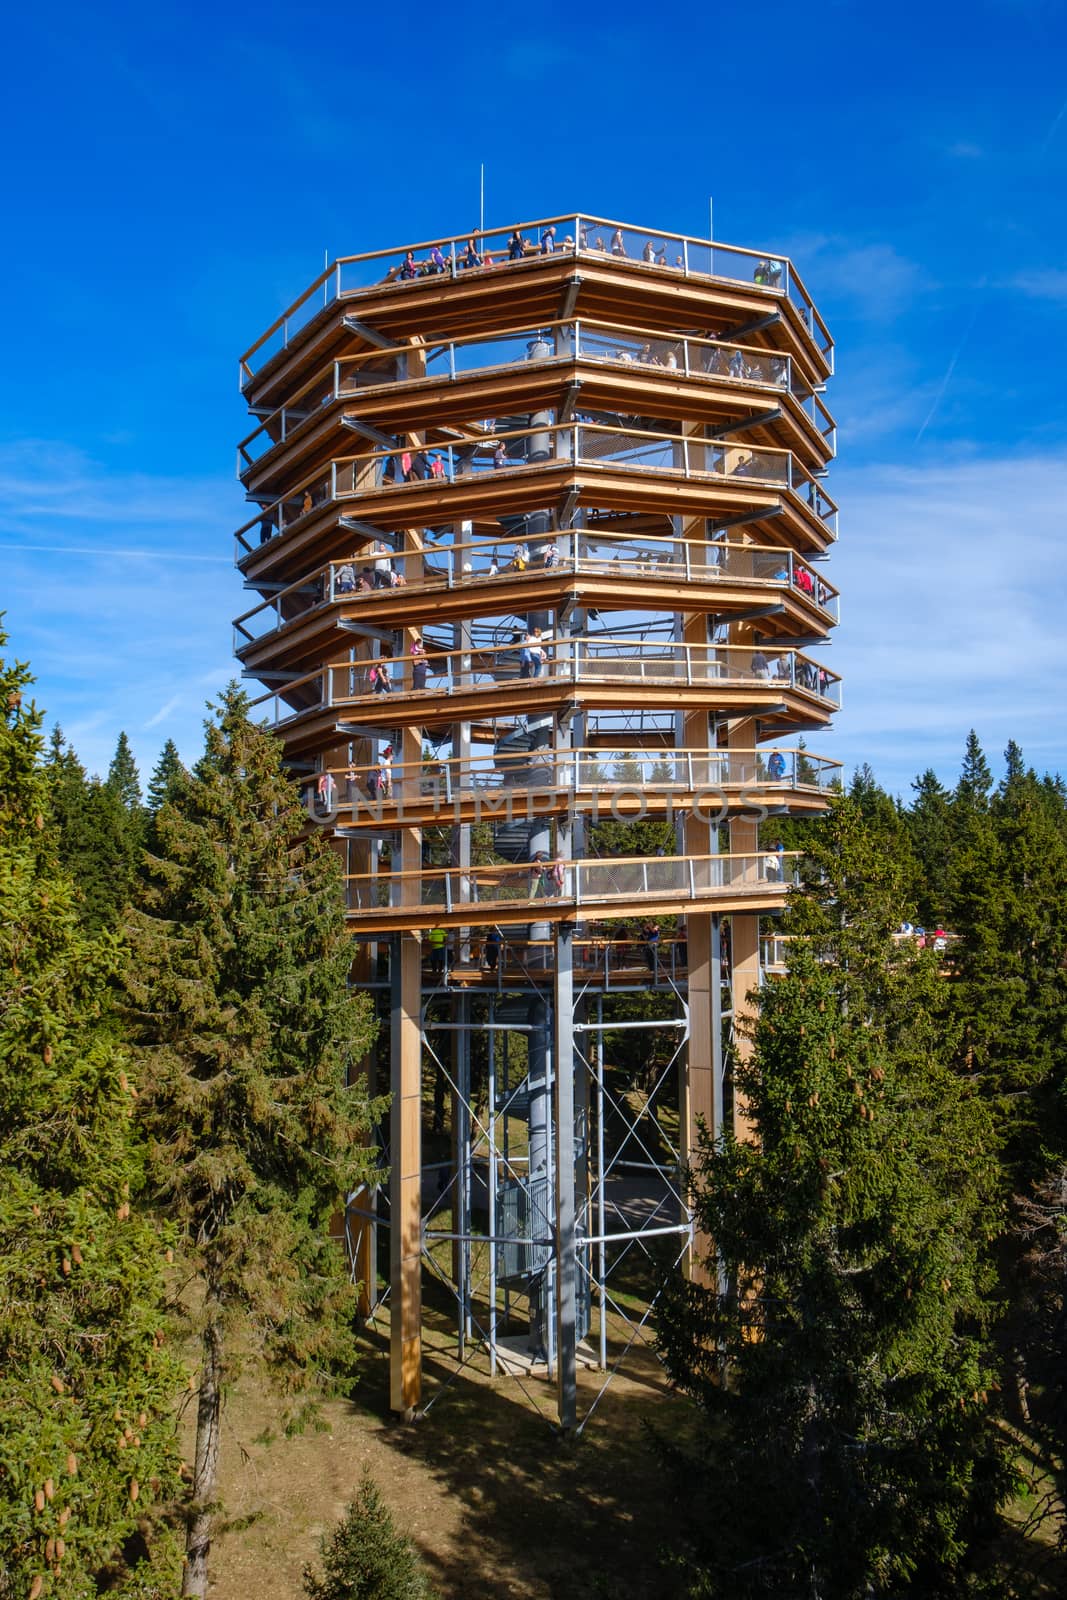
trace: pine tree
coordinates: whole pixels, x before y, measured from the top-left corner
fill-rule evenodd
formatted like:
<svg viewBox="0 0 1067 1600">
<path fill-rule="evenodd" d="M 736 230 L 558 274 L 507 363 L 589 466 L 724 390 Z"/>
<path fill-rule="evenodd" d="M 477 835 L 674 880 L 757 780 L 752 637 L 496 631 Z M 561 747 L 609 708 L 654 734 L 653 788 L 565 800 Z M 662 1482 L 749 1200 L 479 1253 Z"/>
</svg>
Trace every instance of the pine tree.
<svg viewBox="0 0 1067 1600">
<path fill-rule="evenodd" d="M 24 665 L 0 662 L 0 1154 L 0 1283 L 0 1594 L 13 1597 L 46 1593 L 77 1600 L 106 1586 L 117 1593 L 165 1596 L 174 1589 L 177 1550 L 157 1529 L 159 1511 L 177 1483 L 172 1404 L 179 1374 L 167 1351 L 163 1277 L 166 1242 L 144 1214 L 141 1155 L 132 1120 L 135 1091 L 106 1024 L 107 998 L 120 961 L 115 935 L 87 936 L 73 886 L 58 866 L 56 832 L 48 823 L 48 783 L 41 766 L 40 715 L 24 699 L 30 677 Z M 150 1536 L 150 1557 L 135 1574 L 121 1554 L 134 1535 Z"/>
<path fill-rule="evenodd" d="M 964 1029 L 963 1063 L 995 1110 L 1011 1186 L 1018 1193 L 1042 1175 L 1048 1148 L 1067 1153 L 1067 1104 L 1064 1100 L 1067 1064 L 1067 811 L 1056 791 L 1027 772 L 1017 745 L 1008 750 L 1008 770 L 1000 787 L 978 808 L 966 794 L 953 858 L 951 926 L 958 937 L 951 948 L 956 979 L 949 987 L 949 998 Z"/>
<path fill-rule="evenodd" d="M 807 923 L 814 936 L 793 938 L 788 976 L 763 988 L 751 1059 L 736 1069 L 759 1143 L 703 1142 L 693 1177 L 699 1228 L 716 1243 L 709 1288 L 672 1279 L 665 1292 L 658 1339 L 674 1381 L 695 1397 L 706 1421 L 696 1449 L 669 1451 L 688 1523 L 690 1592 L 738 1599 L 770 1593 L 852 1600 L 872 1594 L 950 1594 L 970 1545 L 1011 1482 L 987 1409 L 993 1367 L 982 1337 L 993 1283 L 988 1252 L 999 1222 L 994 1130 L 978 1094 L 948 1066 L 940 980 L 931 957 L 889 937 L 901 917 L 901 865 L 885 856 L 881 820 L 869 835 L 854 795 L 812 829 L 810 904 L 789 915 L 793 931 Z"/>
<path fill-rule="evenodd" d="M 190 775 L 176 777 L 172 795 L 156 816 L 157 849 L 130 929 L 134 952 L 127 983 L 146 1081 L 141 1114 L 152 1144 L 150 1172 L 158 1200 L 180 1230 L 183 1270 L 199 1282 L 194 1321 L 203 1353 L 183 1595 L 205 1594 L 224 1394 L 242 1359 L 256 1361 L 299 1406 L 327 1386 L 334 1365 L 351 1357 L 350 1321 L 355 1301 L 338 1247 L 328 1237 L 328 1219 L 344 1195 L 369 1176 L 373 1157 L 360 1140 L 380 1107 L 370 1105 L 361 1087 L 346 1087 L 346 1068 L 366 1052 L 371 1030 L 366 996 L 348 993 L 350 958 L 337 858 L 319 835 L 295 845 L 304 821 L 295 788 L 280 766 L 281 747 L 265 729 L 249 722 L 246 696 L 231 686 L 208 725 L 205 753 Z"/>
<path fill-rule="evenodd" d="M 73 882 L 80 902 L 82 920 L 91 932 L 117 927 L 130 900 L 139 845 L 140 820 L 132 821 L 115 789 L 87 775 L 74 750 L 64 742 L 60 728 L 54 728 L 45 769 L 50 816 L 56 827 L 59 853 L 63 869 Z"/>
<path fill-rule="evenodd" d="M 150 814 L 155 815 L 174 792 L 178 779 L 187 774 L 176 746 L 172 740 L 168 739 L 165 744 L 149 781 L 146 797 L 146 807 Z"/>
<path fill-rule="evenodd" d="M 949 876 L 952 833 L 949 795 L 929 767 L 911 784 L 916 795 L 907 817 L 912 845 L 919 870 L 916 891 L 916 909 L 919 922 L 927 928 L 935 927 L 948 919 Z"/>
<path fill-rule="evenodd" d="M 988 798 L 993 785 L 992 775 L 975 731 L 971 729 L 966 740 L 964 759 L 955 795 L 956 804 L 974 810 L 984 810 L 988 803 Z"/>
<path fill-rule="evenodd" d="M 411 1541 L 397 1530 L 390 1513 L 368 1473 L 364 1472 L 357 1497 L 332 1535 L 321 1544 L 322 1575 L 309 1565 L 304 1568 L 303 1587 L 308 1600 L 434 1600 L 434 1594 Z"/>
<path fill-rule="evenodd" d="M 127 737 L 124 731 L 119 736 L 115 752 L 109 767 L 106 786 L 118 799 L 126 811 L 132 815 L 140 811 L 142 803 L 139 775 Z"/>
</svg>

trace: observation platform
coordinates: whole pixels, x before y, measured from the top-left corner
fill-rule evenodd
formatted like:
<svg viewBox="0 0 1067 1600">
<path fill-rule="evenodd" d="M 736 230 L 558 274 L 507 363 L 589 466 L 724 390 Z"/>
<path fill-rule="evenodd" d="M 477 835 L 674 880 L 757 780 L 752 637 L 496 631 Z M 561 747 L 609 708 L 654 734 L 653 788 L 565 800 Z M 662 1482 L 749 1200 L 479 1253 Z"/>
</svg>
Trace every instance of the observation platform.
<svg viewBox="0 0 1067 1600">
<path fill-rule="evenodd" d="M 259 497 L 324 463 L 335 450 L 342 430 L 402 432 L 425 428 L 428 413 L 435 421 L 424 442 L 445 447 L 470 430 L 472 419 L 509 417 L 519 411 L 581 412 L 592 420 L 634 415 L 687 421 L 697 406 L 733 437 L 740 434 L 759 447 L 792 449 L 809 470 L 824 469 L 836 451 L 836 427 L 819 394 L 798 377 L 791 357 L 770 355 L 756 347 L 682 337 L 667 341 L 653 331 L 573 321 L 430 346 L 413 345 L 385 359 L 380 353 L 334 360 L 266 419 L 238 445 L 238 474 L 248 490 Z"/>
<path fill-rule="evenodd" d="M 653 232 L 603 218 L 546 218 L 479 235 L 477 240 L 440 239 L 339 259 L 321 274 L 241 358 L 241 385 L 252 411 L 273 410 L 298 385 L 309 366 L 351 352 L 352 334 L 378 350 L 409 337 L 414 326 L 426 341 L 450 336 L 459 321 L 467 334 L 493 331 L 505 318 L 540 324 L 574 316 L 609 322 L 625 312 L 625 320 L 669 332 L 678 328 L 707 329 L 710 313 L 725 337 L 750 339 L 793 356 L 814 385 L 825 383 L 832 373 L 832 341 L 792 261 L 674 233 Z M 513 256 L 515 233 L 520 236 L 519 253 Z"/>
<path fill-rule="evenodd" d="M 413 871 L 345 875 L 347 907 L 362 933 L 427 930 L 436 927 L 575 923 L 619 916 L 619 905 L 650 918 L 709 912 L 782 911 L 791 885 L 792 853 L 635 857 L 469 867 L 460 869 L 426 867 Z"/>
<path fill-rule="evenodd" d="M 550 568 L 515 565 L 519 538 L 500 536 L 424 548 L 417 563 L 422 572 L 395 588 L 373 588 L 373 568 L 360 581 L 360 558 L 327 563 L 245 612 L 234 624 L 234 651 L 247 669 L 266 662 L 289 667 L 336 649 L 350 624 L 384 630 L 462 619 L 586 607 L 602 612 L 639 610 L 644 606 L 667 612 L 703 612 L 725 618 L 756 618 L 767 637 L 824 639 L 838 620 L 838 591 L 791 551 L 769 546 L 718 544 L 710 553 L 705 542 L 665 539 L 651 517 L 623 532 L 581 540 L 582 553 L 558 556 Z"/>
<path fill-rule="evenodd" d="M 326 796 L 320 798 L 317 778 L 308 783 L 305 798 L 311 824 L 385 832 L 404 826 L 470 825 L 582 812 L 592 819 L 628 820 L 688 814 L 721 820 L 731 814 L 821 813 L 840 781 L 841 764 L 804 750 L 693 752 L 688 750 L 612 748 L 603 746 L 559 752 L 550 749 L 471 760 L 431 760 L 412 765 L 391 762 L 329 770 Z"/>
<path fill-rule="evenodd" d="M 422 452 L 431 459 L 427 476 L 390 480 L 387 475 L 399 452 L 392 446 L 334 460 L 267 504 L 236 533 L 236 560 L 250 588 L 277 577 L 297 557 L 344 558 L 363 524 L 365 540 L 397 527 L 433 528 L 475 518 L 503 518 L 566 505 L 570 514 L 579 506 L 615 512 L 704 518 L 723 529 L 743 523 L 773 525 L 773 541 L 803 552 L 825 553 L 836 539 L 837 507 L 814 476 L 788 451 L 763 450 L 674 435 L 586 424 L 482 432 L 461 444 Z"/>
</svg>

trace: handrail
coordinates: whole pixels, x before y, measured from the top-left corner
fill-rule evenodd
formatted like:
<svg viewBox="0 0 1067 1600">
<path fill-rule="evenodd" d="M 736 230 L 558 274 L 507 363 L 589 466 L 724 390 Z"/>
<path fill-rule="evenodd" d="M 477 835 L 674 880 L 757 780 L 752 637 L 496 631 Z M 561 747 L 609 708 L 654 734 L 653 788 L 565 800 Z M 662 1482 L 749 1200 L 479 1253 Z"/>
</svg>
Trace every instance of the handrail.
<svg viewBox="0 0 1067 1600">
<path fill-rule="evenodd" d="M 786 889 L 796 883 L 796 860 L 802 852 L 765 850 L 706 855 L 588 858 L 571 861 L 560 859 L 460 867 L 425 866 L 414 870 L 344 874 L 349 911 L 434 909 L 449 913 L 502 902 L 540 904 L 553 901 L 578 905 L 668 895 L 694 900 L 728 890 Z M 786 883 L 786 862 L 792 865 L 791 883 Z M 403 892 L 409 887 L 419 893 L 418 900 Z"/>
<path fill-rule="evenodd" d="M 828 359 L 834 347 L 827 329 L 790 258 L 661 229 L 652 230 L 598 217 L 573 214 L 523 222 L 471 235 L 479 255 L 484 256 L 488 240 L 491 251 L 499 251 L 508 235 L 536 233 L 541 241 L 550 228 L 574 230 L 558 241 L 553 236 L 551 254 L 598 255 L 661 271 L 729 283 L 744 282 L 794 303 L 817 349 Z M 240 357 L 241 387 L 249 385 L 261 367 L 317 314 L 320 291 L 324 307 L 366 288 L 381 289 L 381 280 L 345 289 L 345 269 L 405 257 L 408 253 L 440 251 L 444 259 L 443 270 L 453 277 L 462 271 L 463 246 L 455 235 L 336 258 Z M 673 263 L 643 260 L 626 250 L 598 249 L 588 241 L 589 231 L 601 229 L 622 237 L 623 243 L 643 238 L 682 246 Z M 279 333 L 282 339 L 253 366 L 252 361 Z M 528 252 L 515 262 L 493 262 L 496 267 L 527 264 Z M 739 270 L 732 272 L 722 270 L 736 260 Z"/>
<path fill-rule="evenodd" d="M 573 318 L 510 329 L 500 329 L 427 345 L 410 344 L 397 348 L 398 366 L 407 368 L 407 357 L 420 357 L 428 366 L 445 360 L 447 373 L 379 373 L 384 351 L 377 349 L 333 359 L 238 443 L 238 477 L 256 467 L 271 450 L 287 442 L 294 428 L 314 419 L 323 403 L 398 385 L 455 379 L 461 372 L 487 373 L 518 368 L 516 358 L 467 367 L 456 357 L 467 351 L 498 346 L 505 342 L 530 345 L 532 341 L 565 338 L 570 348 L 521 359 L 540 365 L 560 360 L 635 365 L 719 383 L 748 385 L 791 394 L 832 449 L 836 449 L 834 419 L 807 382 L 798 380 L 790 355 L 724 339 L 700 338 L 688 335 L 665 336 L 662 332 L 586 318 Z M 345 370 L 365 368 L 380 382 L 345 387 Z M 250 447 L 262 436 L 270 443 L 258 454 Z M 614 352 L 594 348 L 596 339 L 616 347 Z M 314 406 L 300 405 L 310 393 L 315 396 Z"/>
<path fill-rule="evenodd" d="M 357 800 L 366 807 L 365 790 L 374 800 L 427 799 L 446 805 L 463 796 L 483 792 L 542 795 L 554 788 L 566 793 L 603 790 L 615 793 L 639 785 L 642 791 L 692 791 L 709 786 L 742 788 L 752 783 L 767 787 L 824 790 L 835 783 L 843 763 L 804 749 L 775 745 L 760 749 L 662 749 L 651 751 L 601 747 L 547 748 L 513 752 L 497 750 L 484 756 L 438 757 L 411 762 L 371 760 L 324 767 L 300 782 L 310 800 L 318 799 L 318 784 L 326 774 L 334 780 L 335 804 L 346 808 Z"/>
<path fill-rule="evenodd" d="M 613 643 L 632 653 L 639 641 L 598 637 L 594 639 L 566 638 L 566 656 L 544 662 L 540 672 L 519 663 L 522 643 L 443 651 L 427 651 L 422 660 L 430 672 L 447 680 L 402 692 L 436 700 L 463 689 L 488 687 L 504 679 L 523 678 L 535 683 L 595 685 L 637 679 L 640 683 L 702 688 L 713 683 L 777 684 L 805 692 L 837 708 L 840 704 L 840 676 L 797 649 L 767 647 L 771 656 L 753 646 L 707 645 L 651 641 L 646 655 L 588 653 L 591 645 L 597 653 Z M 276 704 L 275 727 L 313 710 L 376 701 L 392 691 L 391 669 L 403 664 L 405 673 L 413 667 L 413 657 L 382 656 L 326 664 L 252 700 L 251 705 Z M 310 684 L 317 684 L 317 699 L 301 706 L 287 705 L 284 714 L 277 714 L 279 704 Z M 474 657 L 489 664 L 474 667 L 463 665 Z M 370 669 L 380 672 L 379 685 L 370 682 Z M 542 637 L 541 648 L 550 649 L 555 641 Z M 335 691 L 336 675 L 349 686 Z M 651 669 L 660 664 L 673 670 L 658 673 Z M 513 657 L 503 665 L 497 657 Z"/>
<path fill-rule="evenodd" d="M 398 445 L 336 458 L 307 474 L 285 494 L 268 502 L 234 534 L 246 555 L 254 550 L 242 536 L 258 525 L 263 543 L 324 504 L 402 489 L 413 480 L 395 477 L 396 467 L 406 454 L 425 456 L 428 470 L 435 463 L 440 470 L 430 474 L 450 484 L 463 483 L 478 472 L 508 471 L 563 464 L 663 472 L 690 480 L 712 478 L 760 482 L 791 491 L 824 523 L 828 537 L 835 538 L 837 506 L 812 473 L 797 462 L 790 451 L 774 447 L 756 447 L 678 434 L 640 433 L 610 425 L 578 422 L 467 435 L 460 443 L 423 447 Z M 633 459 L 636 453 L 671 451 L 671 464 L 658 461 L 649 466 Z M 525 440 L 534 445 L 534 451 L 521 457 L 508 453 L 508 446 Z M 392 462 L 394 479 L 386 477 Z M 592 448 L 603 440 L 604 450 Z"/>
<path fill-rule="evenodd" d="M 539 536 L 539 544 L 557 543 L 557 556 L 552 566 L 538 565 L 532 555 L 524 570 L 499 565 L 496 559 L 502 549 L 522 550 L 531 544 L 531 535 L 519 534 L 427 546 L 417 553 L 422 557 L 422 575 L 404 580 L 404 587 L 413 594 L 428 589 L 453 589 L 494 580 L 515 584 L 552 570 L 591 575 L 664 577 L 694 581 L 778 585 L 800 593 L 831 620 L 837 621 L 839 592 L 787 548 L 646 535 L 600 534 L 595 529 L 579 528 Z M 350 604 L 378 595 L 380 589 L 360 589 L 355 574 L 362 557 L 356 555 L 324 563 L 234 619 L 235 647 L 257 641 L 291 622 L 299 622 L 341 599 Z M 277 619 L 272 627 L 255 634 L 245 624 L 271 612 Z M 589 545 L 617 551 L 613 558 L 590 553 Z M 394 570 L 405 561 L 404 552 L 388 552 Z M 307 595 L 311 601 L 284 616 L 286 608 Z M 340 581 L 347 567 L 356 585 Z M 444 565 L 427 568 L 426 560 Z"/>
</svg>

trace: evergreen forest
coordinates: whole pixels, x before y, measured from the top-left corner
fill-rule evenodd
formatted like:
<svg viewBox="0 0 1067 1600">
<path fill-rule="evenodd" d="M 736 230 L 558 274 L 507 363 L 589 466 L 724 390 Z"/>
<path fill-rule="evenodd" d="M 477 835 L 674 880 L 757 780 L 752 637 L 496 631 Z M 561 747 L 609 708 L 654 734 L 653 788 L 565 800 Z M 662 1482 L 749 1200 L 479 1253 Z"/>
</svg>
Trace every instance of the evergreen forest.
<svg viewBox="0 0 1067 1600">
<path fill-rule="evenodd" d="M 972 731 L 952 788 L 927 769 L 898 797 L 862 768 L 817 820 L 769 819 L 763 836 L 801 854 L 801 882 L 782 921 L 789 969 L 767 983 L 731 1086 L 752 1134 L 703 1140 L 690 1177 L 705 1258 L 692 1275 L 664 1274 L 655 1343 L 687 1421 L 647 1427 L 664 1515 L 659 1595 L 855 1600 L 877 1597 L 1056 1595 L 1067 1581 L 1067 784 L 1034 771 L 1011 742 L 999 782 Z M 387 1111 L 357 1071 L 377 1028 L 367 996 L 353 987 L 338 859 L 305 820 L 279 746 L 232 687 L 208 710 L 203 750 L 188 767 L 170 742 L 144 785 L 124 734 L 104 777 L 92 775 L 34 702 L 32 673 L 0 637 L 0 1442 L 0 1600 L 159 1600 L 212 1593 L 213 1540 L 258 1538 L 227 1518 L 220 1463 L 234 1448 L 225 1407 L 242 1380 L 271 1393 L 279 1437 L 314 1439 L 324 1405 L 341 1396 L 359 1411 L 373 1354 L 360 1340 L 357 1291 L 330 1225 L 342 1195 L 381 1176 L 372 1133 Z M 433 1529 L 413 1538 L 390 1515 L 390 1483 L 364 1477 L 304 1572 L 303 1593 L 323 1600 L 435 1594 L 424 1562 Z M 649 849 L 610 823 L 605 850 Z M 620 1574 L 582 1595 L 636 1593 Z M 549 1528 L 560 1507 L 549 1495 L 530 1514 Z M 619 1527 L 642 1508 L 613 1506 Z"/>
</svg>

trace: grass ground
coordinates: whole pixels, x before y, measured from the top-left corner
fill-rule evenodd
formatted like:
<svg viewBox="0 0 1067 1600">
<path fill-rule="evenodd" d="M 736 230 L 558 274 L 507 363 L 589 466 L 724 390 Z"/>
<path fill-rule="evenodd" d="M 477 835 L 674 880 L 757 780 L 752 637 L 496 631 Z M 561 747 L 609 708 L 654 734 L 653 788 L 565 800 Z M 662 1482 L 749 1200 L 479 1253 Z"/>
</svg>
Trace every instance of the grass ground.
<svg viewBox="0 0 1067 1600">
<path fill-rule="evenodd" d="M 688 1423 L 685 1404 L 669 1393 L 654 1358 L 638 1354 L 607 1390 L 579 1440 L 564 1445 L 548 1424 L 554 1395 L 544 1380 L 524 1381 L 540 1412 L 515 1380 L 470 1375 L 442 1390 L 449 1368 L 433 1358 L 427 1364 L 430 1412 L 415 1425 L 401 1425 L 388 1412 L 387 1367 L 383 1350 L 370 1350 L 358 1403 L 334 1402 L 325 1411 L 327 1430 L 265 1445 L 252 1442 L 277 1422 L 277 1409 L 269 1394 L 253 1383 L 236 1390 L 224 1423 L 222 1476 L 226 1513 L 239 1524 L 215 1543 L 212 1561 L 212 1600 L 300 1600 L 302 1568 L 344 1511 L 366 1464 L 398 1522 L 422 1551 L 443 1600 L 477 1596 L 482 1600 L 613 1600 L 633 1596 L 664 1600 L 674 1591 L 660 1558 L 669 1541 L 669 1506 L 646 1422 L 667 1433 Z M 595 1372 L 581 1374 L 581 1411 L 587 1409 L 603 1378 Z"/>
</svg>

